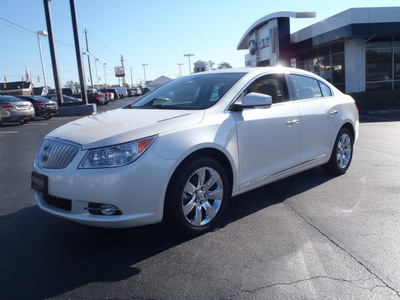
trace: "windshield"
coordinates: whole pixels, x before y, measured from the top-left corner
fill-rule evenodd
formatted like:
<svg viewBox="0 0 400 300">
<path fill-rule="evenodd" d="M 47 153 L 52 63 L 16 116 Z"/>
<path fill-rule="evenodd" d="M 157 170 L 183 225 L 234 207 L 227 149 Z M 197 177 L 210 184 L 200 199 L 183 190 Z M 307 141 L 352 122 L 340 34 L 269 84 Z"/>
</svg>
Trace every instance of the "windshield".
<svg viewBox="0 0 400 300">
<path fill-rule="evenodd" d="M 222 97 L 245 73 L 216 73 L 214 74 L 208 74 L 194 75 L 180 78 L 170 82 L 147 94 L 137 102 L 129 105 L 124 108 L 138 108 L 147 109 L 151 108 L 164 109 L 173 109 L 196 110 L 209 108 L 219 101 Z"/>
</svg>

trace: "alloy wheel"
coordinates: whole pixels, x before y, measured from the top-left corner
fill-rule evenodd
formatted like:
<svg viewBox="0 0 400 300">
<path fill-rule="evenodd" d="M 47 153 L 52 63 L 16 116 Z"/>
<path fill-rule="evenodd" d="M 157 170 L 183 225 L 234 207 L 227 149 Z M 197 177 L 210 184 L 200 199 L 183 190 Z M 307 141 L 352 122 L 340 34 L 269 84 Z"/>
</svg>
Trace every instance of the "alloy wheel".
<svg viewBox="0 0 400 300">
<path fill-rule="evenodd" d="M 220 175 L 217 171 L 209 167 L 203 167 L 196 170 L 188 179 L 183 190 L 182 197 L 182 211 L 187 221 L 192 225 L 198 227 L 206 225 L 214 219 L 220 209 L 223 198 L 223 182 Z"/>
</svg>

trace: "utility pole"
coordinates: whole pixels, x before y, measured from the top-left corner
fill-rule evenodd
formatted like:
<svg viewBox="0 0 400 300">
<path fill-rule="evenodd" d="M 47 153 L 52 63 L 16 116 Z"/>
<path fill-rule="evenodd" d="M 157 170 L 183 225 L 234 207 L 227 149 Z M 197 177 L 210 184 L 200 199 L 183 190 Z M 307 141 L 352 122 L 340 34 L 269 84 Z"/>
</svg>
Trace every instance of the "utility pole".
<svg viewBox="0 0 400 300">
<path fill-rule="evenodd" d="M 44 7 L 47 27 L 49 44 L 50 51 L 52 62 L 53 73 L 56 93 L 57 97 L 58 104 L 64 103 L 63 102 L 62 92 L 59 80 L 59 74 L 56 55 L 55 46 L 53 35 L 52 21 L 51 17 L 50 4 L 50 0 L 44 0 Z"/>
<path fill-rule="evenodd" d="M 87 57 L 88 59 L 88 63 L 90 78 L 90 80 L 92 88 L 93 88 L 92 72 L 91 71 L 90 56 L 89 54 Z M 87 53 L 89 53 L 90 54 L 88 44 L 87 31 L 85 27 L 85 33 L 86 43 Z"/>
<path fill-rule="evenodd" d="M 122 82 L 124 86 L 125 84 L 125 76 L 124 61 L 122 53 L 121 55 L 121 61 L 122 67 L 124 71 L 124 76 L 122 78 Z"/>
<path fill-rule="evenodd" d="M 86 90 L 86 84 L 82 66 L 82 56 L 80 46 L 78 28 L 76 16 L 76 13 L 74 0 L 70 0 L 71 17 L 74 35 L 75 44 L 75 48 L 77 60 L 78 70 L 81 88 L 81 93 L 82 99 L 84 102 L 84 104 L 88 105 Z"/>
</svg>

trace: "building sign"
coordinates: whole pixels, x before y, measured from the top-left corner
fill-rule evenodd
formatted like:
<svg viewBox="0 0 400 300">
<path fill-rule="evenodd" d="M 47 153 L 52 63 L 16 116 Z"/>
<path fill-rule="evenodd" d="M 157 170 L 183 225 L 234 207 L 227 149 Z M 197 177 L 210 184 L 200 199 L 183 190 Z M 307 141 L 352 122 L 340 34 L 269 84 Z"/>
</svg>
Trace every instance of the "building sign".
<svg viewBox="0 0 400 300">
<path fill-rule="evenodd" d="M 268 47 L 269 47 L 270 43 L 270 39 L 268 38 L 262 38 L 258 43 L 258 49 L 262 49 Z"/>
<path fill-rule="evenodd" d="M 125 72 L 124 67 L 115 67 L 115 76 L 118 77 L 123 77 L 125 76 Z"/>
<path fill-rule="evenodd" d="M 206 71 L 206 62 L 202 61 L 198 61 L 194 63 L 194 73 L 197 73 Z"/>
</svg>

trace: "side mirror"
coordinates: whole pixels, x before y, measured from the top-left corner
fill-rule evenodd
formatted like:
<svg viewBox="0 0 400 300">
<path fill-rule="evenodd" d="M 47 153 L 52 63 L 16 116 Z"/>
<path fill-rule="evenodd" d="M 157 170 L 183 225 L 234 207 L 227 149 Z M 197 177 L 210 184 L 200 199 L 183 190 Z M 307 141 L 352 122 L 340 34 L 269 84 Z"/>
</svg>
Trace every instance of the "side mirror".
<svg viewBox="0 0 400 300">
<path fill-rule="evenodd" d="M 243 98 L 242 104 L 235 104 L 233 107 L 233 111 L 240 111 L 246 108 L 262 108 L 260 107 L 266 108 L 270 107 L 272 104 L 272 97 L 269 95 L 253 92 L 248 94 Z"/>
</svg>

